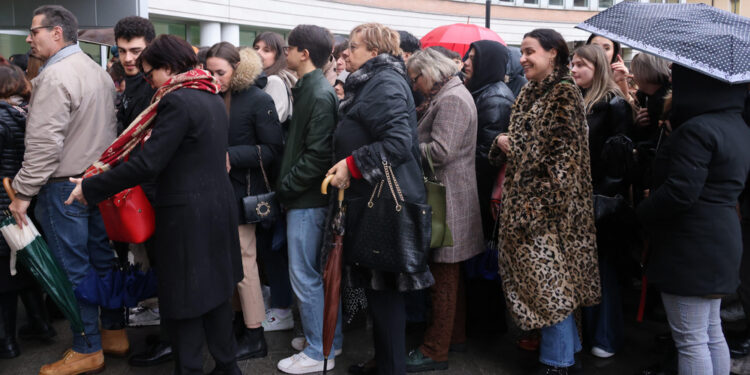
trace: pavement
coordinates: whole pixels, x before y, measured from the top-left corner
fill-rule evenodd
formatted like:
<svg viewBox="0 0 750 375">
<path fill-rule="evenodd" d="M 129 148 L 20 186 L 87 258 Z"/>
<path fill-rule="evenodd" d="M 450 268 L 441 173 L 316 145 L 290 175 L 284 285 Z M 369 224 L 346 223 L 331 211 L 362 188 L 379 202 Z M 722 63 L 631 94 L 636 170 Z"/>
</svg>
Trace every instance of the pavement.
<svg viewBox="0 0 750 375">
<path fill-rule="evenodd" d="M 450 353 L 450 369 L 429 374 L 449 375 L 468 374 L 514 374 L 523 375 L 531 372 L 536 363 L 536 353 L 523 351 L 517 348 L 515 342 L 521 333 L 518 329 L 512 328 L 504 334 L 468 338 L 466 353 Z M 665 354 L 666 348 L 655 340 L 655 334 L 668 332 L 668 327 L 664 321 L 635 322 L 633 313 L 626 312 L 625 346 L 615 357 L 604 360 L 593 357 L 585 351 L 578 356 L 583 365 L 583 375 L 634 375 L 640 370 L 659 361 Z M 71 333 L 65 320 L 59 320 L 54 323 L 59 335 L 48 343 L 21 341 L 22 356 L 9 360 L 0 360 L 0 375 L 21 375 L 36 374 L 43 364 L 56 361 L 69 346 L 71 341 Z M 293 331 L 265 333 L 269 348 L 268 357 L 239 362 L 243 374 L 279 374 L 275 364 L 280 360 L 295 353 L 290 344 L 294 335 Z M 373 357 L 371 330 L 369 326 L 351 330 L 345 333 L 343 354 L 336 359 L 335 366 L 331 374 L 346 374 L 349 366 Z M 149 368 L 130 367 L 125 358 L 106 357 L 106 375 L 171 375 L 173 370 L 172 362 Z M 145 347 L 146 336 L 158 333 L 158 327 L 128 328 L 132 350 L 139 350 Z M 750 356 L 741 361 L 733 361 L 733 371 L 737 374 L 750 375 Z M 407 334 L 407 348 L 414 348 L 421 342 L 420 332 Z M 214 366 L 209 354 L 204 349 L 205 373 L 210 372 Z M 23 320 L 24 314 L 19 310 L 19 320 Z"/>
</svg>

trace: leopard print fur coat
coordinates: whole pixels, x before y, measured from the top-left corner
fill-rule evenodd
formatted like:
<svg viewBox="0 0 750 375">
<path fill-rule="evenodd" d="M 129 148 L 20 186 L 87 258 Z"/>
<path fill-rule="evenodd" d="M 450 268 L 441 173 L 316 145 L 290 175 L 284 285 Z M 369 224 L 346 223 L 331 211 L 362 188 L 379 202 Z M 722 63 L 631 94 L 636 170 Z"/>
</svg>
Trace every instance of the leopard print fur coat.
<svg viewBox="0 0 750 375">
<path fill-rule="evenodd" d="M 540 82 L 531 81 L 523 89 L 513 107 L 508 134 L 510 139 L 510 150 L 507 156 L 494 143 L 488 157 L 493 164 L 507 163 L 502 200 L 501 225 L 499 235 L 499 267 L 508 306 L 517 325 L 525 331 L 545 327 L 561 322 L 580 306 L 589 306 L 599 303 L 601 293 L 594 222 L 588 132 L 581 92 L 566 73 L 557 71 Z"/>
</svg>

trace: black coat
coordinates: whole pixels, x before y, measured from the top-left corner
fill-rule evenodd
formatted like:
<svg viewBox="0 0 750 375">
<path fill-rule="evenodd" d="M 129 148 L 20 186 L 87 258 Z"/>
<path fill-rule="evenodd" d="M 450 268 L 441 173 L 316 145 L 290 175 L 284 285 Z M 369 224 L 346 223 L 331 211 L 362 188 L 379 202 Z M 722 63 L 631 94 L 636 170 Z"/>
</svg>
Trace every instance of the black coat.
<svg viewBox="0 0 750 375">
<path fill-rule="evenodd" d="M 200 316 L 230 299 L 236 285 L 243 277 L 237 228 L 236 202 L 226 169 L 226 156 L 229 122 L 224 104 L 219 96 L 203 91 L 184 88 L 166 95 L 159 102 L 151 136 L 139 154 L 111 170 L 84 180 L 83 192 L 88 204 L 95 204 L 120 191 L 156 177 L 157 184 L 155 205 L 156 229 L 154 235 L 155 270 L 159 279 L 158 290 L 162 317 L 173 319 L 185 319 Z"/>
<path fill-rule="evenodd" d="M 0 100 L 0 180 L 5 177 L 13 178 L 20 169 L 23 159 L 25 147 L 24 140 L 26 121 L 26 115 L 5 101 Z M 4 189 L 0 189 L 0 209 L 5 210 L 10 206 L 11 201 Z M 0 235 L 0 256 L 8 256 L 10 250 L 4 239 Z"/>
<path fill-rule="evenodd" d="M 151 104 L 151 100 L 156 90 L 152 88 L 148 82 L 144 79 L 142 74 L 138 73 L 137 75 L 125 77 L 126 87 L 119 105 L 117 109 L 118 135 L 133 122 L 142 111 L 146 109 Z"/>
<path fill-rule="evenodd" d="M 734 293 L 739 285 L 739 268 L 742 251 L 742 240 L 736 206 L 750 170 L 750 130 L 741 117 L 746 86 L 732 86 L 675 64 L 673 68 L 673 97 L 672 134 L 665 140 L 656 157 L 654 168 L 654 186 L 649 197 L 638 206 L 637 213 L 644 226 L 650 233 L 651 253 L 647 271 L 650 281 L 655 282 L 664 293 L 688 296 L 701 296 Z"/>
<path fill-rule="evenodd" d="M 619 159 L 616 163 L 607 163 L 606 159 L 615 157 L 612 155 L 605 155 L 605 143 L 615 136 L 628 134 L 632 131 L 634 118 L 631 107 L 627 101 L 619 96 L 611 94 L 607 98 L 594 104 L 586 117 L 589 129 L 589 145 L 591 164 L 592 181 L 595 194 L 600 194 L 611 196 L 618 194 L 623 194 L 624 183 L 613 189 L 611 182 L 615 179 L 624 182 L 624 171 L 618 167 L 626 162 Z M 632 153 L 632 144 L 626 152 Z M 608 152 L 612 148 L 606 148 Z"/>
<path fill-rule="evenodd" d="M 245 221 L 241 202 L 242 198 L 248 195 L 248 180 L 251 196 L 268 192 L 260 165 L 261 156 L 270 187 L 273 187 L 283 149 L 283 134 L 273 99 L 262 90 L 267 81 L 262 72 L 262 63 L 249 60 L 255 51 L 249 51 L 241 53 L 241 60 L 233 76 L 230 86 L 232 90 L 229 117 L 229 146 L 227 150 L 231 168 L 229 173 L 238 207 L 240 223 Z M 260 145 L 262 154 L 259 154 L 256 145 Z"/>
<path fill-rule="evenodd" d="M 386 54 L 382 54 L 370 60 L 348 77 L 345 88 L 346 96 L 340 107 L 339 121 L 333 135 L 334 158 L 336 162 L 351 156 L 362 175 L 362 179 L 353 179 L 345 197 L 369 199 L 375 185 L 385 178 L 381 160 L 385 159 L 391 164 L 406 202 L 427 203 L 420 163 L 416 110 L 402 60 Z M 398 290 L 402 291 L 423 289 L 433 284 L 434 280 L 429 271 L 417 274 L 394 274 L 347 266 L 345 276 L 349 285 L 380 290 Z M 357 235 L 351 232 L 346 235 Z"/>
</svg>

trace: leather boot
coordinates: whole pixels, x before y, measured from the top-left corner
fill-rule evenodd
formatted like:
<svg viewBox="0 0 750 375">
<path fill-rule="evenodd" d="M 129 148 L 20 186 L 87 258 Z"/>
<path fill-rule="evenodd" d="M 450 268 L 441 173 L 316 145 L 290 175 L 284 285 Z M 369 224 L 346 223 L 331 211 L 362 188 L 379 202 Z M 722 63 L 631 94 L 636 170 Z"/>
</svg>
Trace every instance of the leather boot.
<svg viewBox="0 0 750 375">
<path fill-rule="evenodd" d="M 114 356 L 123 357 L 127 355 L 129 351 L 129 342 L 126 331 L 125 329 L 111 330 L 100 329 L 102 349 L 105 354 Z"/>
<path fill-rule="evenodd" d="M 146 367 L 153 366 L 173 360 L 172 344 L 158 340 L 157 342 L 151 343 L 145 351 L 134 355 L 129 358 L 128 362 L 131 366 L 140 367 Z"/>
<path fill-rule="evenodd" d="M 103 371 L 105 367 L 103 354 L 102 350 L 93 353 L 85 354 L 79 353 L 72 350 L 67 350 L 62 359 L 56 362 L 42 366 L 38 375 L 67 375 L 90 374 L 95 374 Z"/>
<path fill-rule="evenodd" d="M 0 294 L 0 328 L 2 328 L 2 332 L 0 334 L 0 358 L 8 359 L 18 357 L 20 354 L 20 350 L 16 339 L 17 295 L 15 292 Z"/>
<path fill-rule="evenodd" d="M 28 320 L 27 324 L 19 328 L 18 335 L 21 339 L 28 340 L 36 340 L 47 341 L 56 336 L 57 334 L 55 330 L 51 325 L 45 306 L 43 302 L 41 294 L 37 288 L 32 288 L 19 293 L 27 314 Z"/>
<path fill-rule="evenodd" d="M 254 358 L 261 358 L 267 356 L 267 345 L 264 336 L 264 330 L 262 326 L 254 329 L 245 328 L 243 333 L 237 340 L 237 344 L 236 359 L 239 361 Z"/>
</svg>

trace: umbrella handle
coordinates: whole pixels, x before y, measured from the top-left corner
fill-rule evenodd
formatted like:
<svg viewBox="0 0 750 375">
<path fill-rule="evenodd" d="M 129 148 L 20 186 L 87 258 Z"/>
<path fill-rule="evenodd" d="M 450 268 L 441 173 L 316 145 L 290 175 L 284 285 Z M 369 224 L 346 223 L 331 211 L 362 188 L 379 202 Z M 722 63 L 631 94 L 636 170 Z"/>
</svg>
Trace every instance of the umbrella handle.
<svg viewBox="0 0 750 375">
<path fill-rule="evenodd" d="M 12 179 L 8 177 L 4 177 L 6 178 L 3 178 L 3 185 L 7 194 L 11 200 L 15 200 L 15 192 L 11 186 Z"/>
<path fill-rule="evenodd" d="M 321 193 L 326 196 L 328 186 L 335 175 L 328 175 L 323 181 L 321 187 Z M 338 200 L 339 202 L 343 202 L 344 198 L 344 193 L 345 189 L 339 188 L 338 191 Z"/>
</svg>

